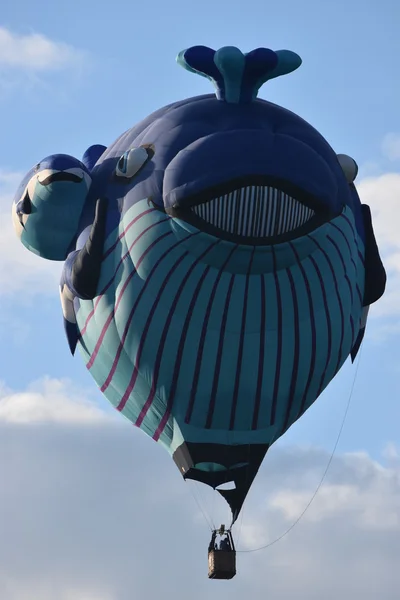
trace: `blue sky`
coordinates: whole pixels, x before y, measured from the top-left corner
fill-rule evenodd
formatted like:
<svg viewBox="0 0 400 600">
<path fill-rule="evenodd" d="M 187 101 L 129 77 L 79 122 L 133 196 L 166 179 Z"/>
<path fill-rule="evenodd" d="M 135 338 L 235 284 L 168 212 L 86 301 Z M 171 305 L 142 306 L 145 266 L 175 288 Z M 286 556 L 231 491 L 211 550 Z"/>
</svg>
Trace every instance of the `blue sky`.
<svg viewBox="0 0 400 600">
<path fill-rule="evenodd" d="M 40 4 L 17 0 L 3 8 L 0 19 L 0 463 L 5 492 L 0 490 L 0 535 L 11 543 L 31 544 L 31 552 L 44 560 L 27 564 L 17 573 L 12 552 L 0 560 L 0 596 L 2 599 L 126 600 L 131 583 L 125 569 L 116 577 L 104 567 L 100 578 L 97 528 L 104 528 L 113 564 L 121 566 L 131 551 L 136 593 L 153 599 L 158 592 L 154 581 L 146 593 L 144 573 L 155 550 L 136 542 L 129 546 L 127 531 L 144 533 L 138 514 L 160 529 L 159 561 L 170 551 L 166 536 L 174 537 L 174 548 L 192 531 L 194 550 L 184 559 L 186 584 L 196 581 L 196 590 L 181 588 L 197 599 L 216 589 L 203 581 L 206 575 L 203 555 L 209 533 L 174 465 L 152 442 L 132 429 L 111 412 L 78 356 L 71 358 L 63 333 L 58 291 L 59 266 L 38 260 L 20 247 L 11 226 L 11 197 L 24 172 L 46 155 L 62 151 L 80 157 L 91 143 L 111 144 L 120 133 L 168 102 L 210 91 L 210 84 L 176 66 L 175 57 L 185 47 L 203 43 L 214 48 L 235 44 L 245 52 L 262 45 L 273 49 L 287 48 L 300 54 L 304 63 L 297 72 L 264 85 L 261 96 L 297 112 L 321 132 L 337 152 L 351 155 L 361 167 L 357 181 L 362 200 L 372 205 L 374 224 L 389 274 L 388 291 L 384 300 L 372 309 L 351 407 L 326 491 L 315 501 L 306 522 L 268 553 L 243 557 L 243 579 L 240 575 L 229 586 L 235 599 L 246 589 L 256 594 L 267 592 L 272 576 L 276 598 L 291 598 L 290 583 L 279 576 L 283 564 L 302 575 L 296 598 L 329 598 L 316 574 L 314 577 L 306 565 L 320 560 L 320 572 L 334 563 L 338 577 L 331 579 L 331 592 L 349 599 L 337 578 L 352 577 L 351 589 L 369 599 L 371 587 L 357 574 L 361 564 L 386 584 L 379 591 L 382 600 L 396 598 L 399 582 L 389 559 L 384 565 L 372 562 L 373 550 L 363 553 L 368 535 L 371 545 L 379 540 L 383 554 L 400 557 L 400 546 L 393 541 L 393 531 L 400 527 L 397 444 L 400 443 L 400 86 L 398 80 L 400 5 L 394 0 L 289 1 L 275 4 L 257 1 L 144 3 L 90 1 Z M 281 534 L 308 502 L 332 449 L 355 374 L 355 366 L 348 364 L 311 410 L 288 432 L 262 470 L 243 519 L 244 540 L 249 547 Z M 79 487 L 75 520 L 67 522 L 60 507 L 68 507 L 75 497 L 70 487 L 62 483 L 66 472 L 71 483 Z M 349 544 L 348 530 L 354 538 L 355 552 L 362 553 L 351 571 L 342 556 L 343 544 Z M 51 543 L 55 549 L 53 576 L 46 572 L 45 545 Z M 374 514 L 393 514 L 392 527 L 376 521 L 371 535 Z M 307 539 L 309 554 L 300 570 L 297 551 Z M 177 586 L 174 571 L 159 567 L 169 586 Z M 262 561 L 275 561 L 274 575 L 262 576 Z M 115 516 L 122 502 L 125 511 L 125 529 Z M 84 546 L 79 567 L 72 558 Z M 91 514 L 94 503 L 99 514 L 95 526 Z M 65 541 L 70 526 L 76 538 Z M 94 583 L 99 577 L 103 582 L 100 590 Z M 372 478 L 366 492 L 365 478 Z M 59 522 L 59 537 L 53 532 Z"/>
</svg>

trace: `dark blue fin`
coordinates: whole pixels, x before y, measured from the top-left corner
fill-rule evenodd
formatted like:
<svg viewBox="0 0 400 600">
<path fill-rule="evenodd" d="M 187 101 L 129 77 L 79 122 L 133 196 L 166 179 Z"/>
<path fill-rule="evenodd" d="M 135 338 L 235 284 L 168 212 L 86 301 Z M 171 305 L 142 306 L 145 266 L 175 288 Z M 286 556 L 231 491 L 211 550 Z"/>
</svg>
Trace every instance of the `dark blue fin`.
<svg viewBox="0 0 400 600">
<path fill-rule="evenodd" d="M 72 355 L 74 355 L 79 337 L 78 328 L 76 323 L 72 323 L 67 320 L 63 317 L 64 323 L 64 327 L 69 347 Z"/>
<path fill-rule="evenodd" d="M 354 345 L 351 351 L 351 360 L 353 364 L 358 353 L 365 334 L 365 327 L 362 327 L 359 332 Z"/>
<path fill-rule="evenodd" d="M 26 193 L 22 199 L 16 204 L 16 209 L 17 215 L 24 214 L 24 215 L 28 215 L 32 213 L 32 203 L 29 197 L 29 193 Z"/>
<path fill-rule="evenodd" d="M 363 305 L 368 306 L 377 301 L 384 293 L 386 285 L 386 272 L 379 254 L 377 243 L 374 234 L 370 209 L 368 205 L 363 204 L 361 205 L 363 217 L 365 233 L 365 281 Z"/>
<path fill-rule="evenodd" d="M 85 152 L 82 158 L 82 162 L 87 168 L 90 172 L 93 168 L 101 156 L 108 147 L 101 145 L 91 145 Z"/>
<path fill-rule="evenodd" d="M 97 294 L 97 287 L 100 278 L 103 254 L 108 203 L 107 199 L 101 198 L 96 202 L 95 216 L 88 239 L 82 249 L 76 252 L 72 257 L 71 261 L 68 285 L 71 290 L 78 298 L 87 300 L 95 298 Z"/>
</svg>

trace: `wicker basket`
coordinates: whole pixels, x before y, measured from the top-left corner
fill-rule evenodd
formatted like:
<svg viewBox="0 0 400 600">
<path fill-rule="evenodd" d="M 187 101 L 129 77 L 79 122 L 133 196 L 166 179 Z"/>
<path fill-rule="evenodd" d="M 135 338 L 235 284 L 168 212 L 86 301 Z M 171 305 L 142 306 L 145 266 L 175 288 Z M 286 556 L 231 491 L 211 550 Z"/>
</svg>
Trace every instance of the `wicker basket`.
<svg viewBox="0 0 400 600">
<path fill-rule="evenodd" d="M 208 554 L 208 577 L 212 579 L 230 579 L 234 577 L 236 573 L 236 552 L 233 550 L 225 551 L 227 550 L 219 550 L 211 549 Z"/>
</svg>

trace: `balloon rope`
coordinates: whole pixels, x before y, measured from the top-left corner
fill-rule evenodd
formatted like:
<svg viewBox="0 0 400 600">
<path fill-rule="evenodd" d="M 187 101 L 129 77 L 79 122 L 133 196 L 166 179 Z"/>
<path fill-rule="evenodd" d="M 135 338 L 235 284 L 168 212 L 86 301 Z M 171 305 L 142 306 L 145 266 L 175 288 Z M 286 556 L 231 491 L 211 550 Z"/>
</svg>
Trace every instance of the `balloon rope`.
<svg viewBox="0 0 400 600">
<path fill-rule="evenodd" d="M 213 532 L 216 528 L 213 518 L 213 511 L 212 506 L 210 509 L 210 502 L 205 500 L 204 501 L 203 492 L 205 485 L 197 481 L 193 481 L 194 484 L 194 488 L 196 488 L 198 493 L 199 503 L 204 506 L 204 511 L 207 517 L 207 520 L 210 521 Z M 213 500 L 216 494 L 212 494 Z"/>
<path fill-rule="evenodd" d="M 203 509 L 201 505 L 201 503 L 195 493 L 193 488 L 192 488 L 189 483 L 189 488 L 192 495 L 195 501 L 207 524 L 212 532 L 215 528 Z M 187 480 L 184 481 L 187 482 Z"/>
<path fill-rule="evenodd" d="M 245 506 L 243 506 L 241 511 L 239 523 L 239 529 L 237 537 L 237 543 L 239 543 L 242 529 Z M 248 463 L 250 463 L 250 458 L 251 446 L 252 445 L 248 444 Z M 249 471 L 247 468 L 246 472 L 245 483 L 245 487 L 246 487 L 248 479 L 248 475 Z M 230 528 L 232 528 L 234 524 L 232 520 L 232 522 Z"/>
<path fill-rule="evenodd" d="M 332 451 L 324 472 L 323 473 L 320 481 L 315 491 L 304 509 L 298 517 L 285 532 L 271 542 L 267 544 L 257 548 L 242 550 L 237 550 L 237 552 L 245 553 L 256 552 L 271 547 L 285 537 L 290 532 L 291 532 L 300 521 L 308 510 L 318 493 L 323 484 L 330 467 L 340 440 L 347 417 L 349 410 L 354 390 L 360 364 L 362 349 L 362 345 L 359 352 L 359 357 L 356 368 L 346 407 L 344 413 L 337 437 Z"/>
</svg>

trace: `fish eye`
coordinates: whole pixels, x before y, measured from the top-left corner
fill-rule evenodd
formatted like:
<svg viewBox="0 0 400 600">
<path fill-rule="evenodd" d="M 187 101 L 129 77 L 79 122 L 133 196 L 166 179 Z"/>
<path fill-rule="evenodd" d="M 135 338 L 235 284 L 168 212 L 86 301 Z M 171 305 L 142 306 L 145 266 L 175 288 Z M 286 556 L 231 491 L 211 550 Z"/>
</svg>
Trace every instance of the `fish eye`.
<svg viewBox="0 0 400 600">
<path fill-rule="evenodd" d="M 119 178 L 130 179 L 135 176 L 148 160 L 153 156 L 154 152 L 149 148 L 141 146 L 142 147 L 133 148 L 125 152 L 118 160 L 115 171 L 115 175 Z"/>
<path fill-rule="evenodd" d="M 358 166 L 354 159 L 347 155 L 343 154 L 338 154 L 337 157 L 340 165 L 343 171 L 345 176 L 348 183 L 353 183 L 357 177 L 358 171 Z"/>
</svg>

